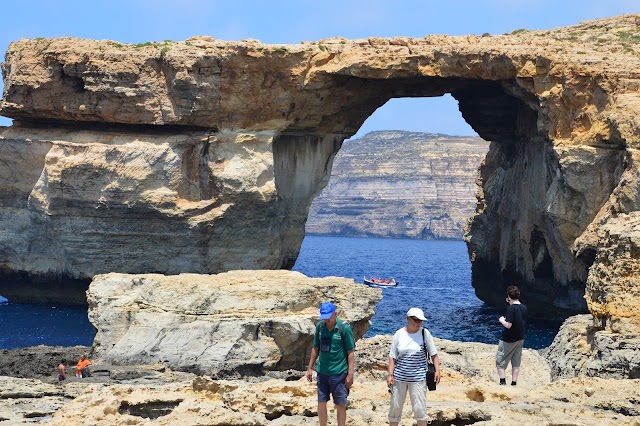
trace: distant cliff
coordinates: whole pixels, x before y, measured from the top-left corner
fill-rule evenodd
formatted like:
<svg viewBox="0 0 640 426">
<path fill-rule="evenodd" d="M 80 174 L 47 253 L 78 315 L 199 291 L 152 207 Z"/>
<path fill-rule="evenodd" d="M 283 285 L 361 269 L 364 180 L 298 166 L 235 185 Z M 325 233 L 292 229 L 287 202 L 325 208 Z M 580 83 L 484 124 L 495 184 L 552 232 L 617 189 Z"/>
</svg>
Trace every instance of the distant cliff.
<svg viewBox="0 0 640 426">
<path fill-rule="evenodd" d="M 464 224 L 474 211 L 476 204 L 476 179 L 479 167 L 490 144 L 478 137 L 463 137 L 438 134 L 401 131 L 375 131 L 357 139 L 346 141 L 335 158 L 329 183 L 320 195 L 313 201 L 306 226 L 306 233 L 348 236 L 363 236 L 429 239 L 462 239 Z"/>
</svg>

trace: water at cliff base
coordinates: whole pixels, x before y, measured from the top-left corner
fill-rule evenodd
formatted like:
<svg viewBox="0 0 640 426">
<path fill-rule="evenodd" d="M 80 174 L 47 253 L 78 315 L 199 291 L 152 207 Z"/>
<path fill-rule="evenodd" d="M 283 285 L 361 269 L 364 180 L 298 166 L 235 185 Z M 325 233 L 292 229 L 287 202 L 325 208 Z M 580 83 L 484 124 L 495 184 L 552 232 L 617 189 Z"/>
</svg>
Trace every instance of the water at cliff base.
<svg viewBox="0 0 640 426">
<path fill-rule="evenodd" d="M 434 336 L 452 340 L 497 344 L 502 328 L 497 319 L 505 312 L 488 306 L 476 298 L 471 282 L 471 267 L 465 243 L 461 241 L 432 241 L 397 239 L 347 238 L 316 236 L 306 236 L 294 269 L 310 277 L 340 276 L 354 279 L 358 285 L 363 285 L 363 276 L 394 277 L 400 284 L 396 287 L 383 289 L 383 299 L 378 305 L 372 321 L 372 326 L 365 336 L 369 337 L 378 334 L 392 334 L 406 323 L 405 314 L 411 306 L 423 308 L 427 320 L 424 324 Z M 528 320 L 525 347 L 537 349 L 548 346 L 559 329 L 561 321 L 540 321 Z"/>
<path fill-rule="evenodd" d="M 0 349 L 8 349 L 41 345 L 56 346 L 73 346 L 80 345 L 89 346 L 93 343 L 94 331 L 88 320 L 86 307 L 55 306 L 40 304 L 14 304 L 9 302 L 0 305 Z"/>
<path fill-rule="evenodd" d="M 310 277 L 340 276 L 355 279 L 354 285 L 363 285 L 363 276 L 394 277 L 399 283 L 398 287 L 383 290 L 383 299 L 378 305 L 367 337 L 379 334 L 391 334 L 406 323 L 404 317 L 408 307 L 415 306 L 424 309 L 427 320 L 425 324 L 436 337 L 462 341 L 473 341 L 496 344 L 502 328 L 497 319 L 503 312 L 489 307 L 476 298 L 471 283 L 471 268 L 465 244 L 459 241 L 434 241 L 306 236 L 295 269 Z M 60 346 L 89 345 L 93 344 L 94 330 L 88 320 L 86 308 L 78 307 L 5 303 L 0 300 L 0 349 L 5 349 L 41 345 Z M 526 348 L 540 348 L 548 346 L 559 328 L 560 322 L 531 321 L 527 323 Z"/>
</svg>

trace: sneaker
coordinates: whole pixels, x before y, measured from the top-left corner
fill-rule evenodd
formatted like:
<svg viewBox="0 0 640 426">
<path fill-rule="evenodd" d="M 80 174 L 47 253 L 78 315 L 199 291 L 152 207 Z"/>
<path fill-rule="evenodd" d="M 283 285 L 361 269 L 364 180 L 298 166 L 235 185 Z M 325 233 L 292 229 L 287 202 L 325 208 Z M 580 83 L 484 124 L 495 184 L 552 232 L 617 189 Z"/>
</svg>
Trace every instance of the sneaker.
<svg viewBox="0 0 640 426">
<path fill-rule="evenodd" d="M 511 384 L 511 386 L 516 386 L 516 382 L 514 381 L 512 381 Z"/>
<path fill-rule="evenodd" d="M 500 379 L 500 380 L 499 384 L 502 385 L 506 385 L 506 379 Z"/>
</svg>

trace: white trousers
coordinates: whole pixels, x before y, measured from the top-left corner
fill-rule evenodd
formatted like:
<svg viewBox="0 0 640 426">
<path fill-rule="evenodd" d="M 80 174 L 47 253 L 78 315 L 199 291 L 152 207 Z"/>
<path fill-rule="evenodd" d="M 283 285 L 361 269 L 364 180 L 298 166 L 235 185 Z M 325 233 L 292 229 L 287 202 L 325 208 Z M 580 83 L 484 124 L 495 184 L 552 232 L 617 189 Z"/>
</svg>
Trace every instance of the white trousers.
<svg viewBox="0 0 640 426">
<path fill-rule="evenodd" d="M 394 391 L 391 395 L 390 408 L 388 416 L 389 422 L 400 422 L 402 413 L 402 409 L 406 398 L 407 390 L 409 393 L 413 411 L 415 421 L 430 420 L 427 414 L 426 397 L 426 381 L 416 382 L 410 382 L 394 381 Z"/>
</svg>

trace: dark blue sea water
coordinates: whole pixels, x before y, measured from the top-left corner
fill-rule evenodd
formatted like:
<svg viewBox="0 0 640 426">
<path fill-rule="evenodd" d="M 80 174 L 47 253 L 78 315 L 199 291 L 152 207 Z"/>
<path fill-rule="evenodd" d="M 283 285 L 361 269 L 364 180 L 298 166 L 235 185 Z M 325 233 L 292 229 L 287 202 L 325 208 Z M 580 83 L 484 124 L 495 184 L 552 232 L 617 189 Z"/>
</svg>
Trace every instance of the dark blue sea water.
<svg viewBox="0 0 640 426">
<path fill-rule="evenodd" d="M 391 334 L 405 324 L 405 314 L 409 307 L 416 306 L 423 309 L 427 318 L 426 325 L 435 336 L 452 340 L 497 343 L 501 330 L 498 317 L 504 313 L 489 307 L 476 298 L 471 283 L 471 272 L 465 243 L 457 241 L 431 241 L 307 236 L 294 269 L 312 277 L 338 276 L 352 278 L 361 286 L 363 276 L 395 277 L 399 284 L 396 288 L 383 289 L 383 299 L 378 305 L 367 337 L 379 334 Z M 0 297 L 0 349 L 34 346 L 39 344 L 65 346 L 93 344 L 94 332 L 88 320 L 86 308 L 78 307 L 5 303 Z M 540 348 L 549 346 L 561 323 L 529 320 L 525 347 Z"/>
<path fill-rule="evenodd" d="M 59 346 L 69 346 L 82 345 L 89 346 L 93 343 L 94 331 L 88 320 L 86 308 L 78 307 L 44 305 L 40 304 L 25 304 L 4 303 L 0 305 L 0 349 L 8 349 L 40 345 Z"/>
<path fill-rule="evenodd" d="M 465 243 L 461 241 L 433 241 L 398 239 L 352 238 L 315 236 L 306 236 L 294 269 L 311 277 L 339 276 L 350 278 L 363 285 L 363 276 L 394 277 L 400 283 L 396 288 L 383 288 L 383 298 L 377 307 L 367 337 L 379 334 L 392 334 L 406 323 L 405 315 L 410 306 L 423 308 L 427 320 L 425 325 L 436 337 L 461 341 L 472 341 L 497 344 L 502 328 L 497 319 L 505 312 L 487 306 L 475 296 L 471 283 L 471 267 Z M 561 321 L 544 321 L 528 320 L 525 347 L 537 349 L 548 346 L 559 329 Z"/>
</svg>

